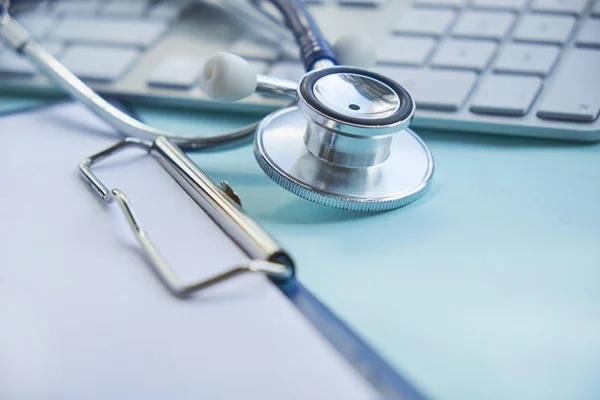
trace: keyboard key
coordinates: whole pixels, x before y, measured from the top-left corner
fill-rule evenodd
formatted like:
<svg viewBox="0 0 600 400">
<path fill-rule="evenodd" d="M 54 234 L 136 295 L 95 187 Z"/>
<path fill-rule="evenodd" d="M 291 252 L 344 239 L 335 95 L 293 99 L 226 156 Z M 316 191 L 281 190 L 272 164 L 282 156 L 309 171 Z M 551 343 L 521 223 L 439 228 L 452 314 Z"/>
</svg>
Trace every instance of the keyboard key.
<svg viewBox="0 0 600 400">
<path fill-rule="evenodd" d="M 195 84 L 203 69 L 205 60 L 201 57 L 189 55 L 167 55 L 149 75 L 147 81 L 150 86 L 155 86 L 172 88 L 189 89 Z"/>
<path fill-rule="evenodd" d="M 164 0 L 157 4 L 153 4 L 147 13 L 148 17 L 152 19 L 157 19 L 165 21 L 173 21 L 177 19 L 183 10 L 189 3 L 189 1 L 182 1 Z"/>
<path fill-rule="evenodd" d="M 70 42 L 107 44 L 129 46 L 135 46 L 145 48 L 151 45 L 166 31 L 167 25 L 164 21 L 153 21 L 118 19 L 112 19 L 105 17 L 100 19 L 84 17 L 67 17 L 60 23 L 52 33 L 51 36 L 55 38 Z"/>
<path fill-rule="evenodd" d="M 460 37 L 490 39 L 500 40 L 504 38 L 513 24 L 515 19 L 514 14 L 510 12 L 497 12 L 475 11 L 464 11 L 455 25 L 453 29 L 453 36 Z"/>
<path fill-rule="evenodd" d="M 27 58 L 4 46 L 0 42 L 0 72 L 28 76 L 36 74 L 36 70 L 32 63 Z M 44 48 L 55 57 L 59 57 L 64 49 L 64 46 L 58 43 L 44 43 Z"/>
<path fill-rule="evenodd" d="M 378 7 L 382 5 L 388 1 L 389 0 L 338 0 L 339 5 L 342 6 L 365 6 Z"/>
<path fill-rule="evenodd" d="M 268 75 L 279 78 L 291 80 L 295 81 L 299 81 L 306 73 L 304 68 L 302 64 L 297 62 L 289 62 L 285 61 L 283 62 L 279 62 L 273 65 L 269 71 Z"/>
<path fill-rule="evenodd" d="M 148 1 L 144 0 L 129 0 L 125 1 L 121 0 L 113 0 L 107 3 L 103 8 L 101 12 L 102 15 L 123 16 L 140 17 L 146 10 L 148 6 Z"/>
<path fill-rule="evenodd" d="M 62 15 L 66 14 L 73 15 L 89 16 L 94 15 L 99 11 L 100 7 L 103 2 L 102 0 L 91 0 L 87 1 L 75 0 L 62 0 L 54 3 L 54 13 L 58 15 Z"/>
<path fill-rule="evenodd" d="M 406 88 L 412 95 L 416 103 L 417 109 L 427 109 L 449 111 L 456 111 L 462 106 L 475 85 L 477 76 L 474 72 L 467 71 L 430 70 L 411 68 L 389 67 L 380 66 L 374 70 L 381 73 L 395 80 Z"/>
<path fill-rule="evenodd" d="M 382 47 L 378 50 L 378 62 L 388 64 L 411 65 L 418 66 L 423 65 L 428 57 L 431 53 L 436 43 L 435 39 L 428 37 L 401 37 L 397 36 L 389 38 L 384 42 Z"/>
<path fill-rule="evenodd" d="M 441 44 L 433 58 L 431 65 L 437 67 L 463 69 L 469 69 L 479 71 L 485 69 L 495 52 L 497 47 L 495 43 L 488 41 L 482 41 L 455 39 L 449 39 Z"/>
<path fill-rule="evenodd" d="M 565 43 L 574 27 L 575 22 L 575 18 L 570 16 L 534 15 L 529 14 L 521 18 L 513 34 L 514 39 L 519 41 L 536 42 L 556 44 L 561 44 Z"/>
<path fill-rule="evenodd" d="M 299 47 L 295 43 L 291 43 L 287 41 L 283 41 L 280 45 L 280 47 L 278 51 L 281 59 L 289 61 L 295 61 L 299 62 L 301 60 L 300 51 Z"/>
<path fill-rule="evenodd" d="M 0 53 L 0 73 L 7 73 L 24 76 L 32 76 L 36 74 L 36 70 L 29 60 L 22 56 L 18 54 L 14 53 L 9 53 L 5 51 Z"/>
<path fill-rule="evenodd" d="M 279 58 L 279 52 L 271 47 L 267 47 L 258 43 L 249 40 L 243 39 L 233 45 L 229 52 L 240 56 L 244 58 L 256 60 L 273 61 Z"/>
<path fill-rule="evenodd" d="M 582 13 L 585 7 L 588 0 L 533 0 L 531 6 L 531 10 L 535 11 L 544 12 L 566 14 L 571 14 L 578 15 Z"/>
<path fill-rule="evenodd" d="M 22 1 L 12 1 L 10 6 L 10 10 L 13 16 L 17 16 L 22 13 L 37 13 L 44 12 L 48 10 L 47 6 L 49 5 L 45 1 L 28 0 L 24 0 L 26 1 L 20 0 Z"/>
<path fill-rule="evenodd" d="M 268 0 L 255 0 L 254 2 L 256 6 L 259 10 L 270 18 L 284 25 L 285 25 L 285 19 L 281 13 L 272 1 Z"/>
<path fill-rule="evenodd" d="M 448 29 L 455 17 L 455 12 L 451 10 L 423 9 L 409 9 L 404 13 L 394 29 L 395 33 L 402 33 L 417 34 L 439 36 L 443 35 Z"/>
<path fill-rule="evenodd" d="M 138 50 L 133 48 L 125 48 L 95 45 L 72 45 L 59 60 L 76 75 L 82 79 L 86 79 L 107 82 L 112 82 L 118 80 L 142 53 Z"/>
<path fill-rule="evenodd" d="M 9 49 L 0 44 L 0 73 L 8 73 L 22 75 L 35 75 L 35 69 L 31 64 L 25 57 L 18 54 L 11 49 Z"/>
<path fill-rule="evenodd" d="M 550 73 L 558 57 L 560 51 L 558 47 L 549 45 L 511 43 L 504 46 L 499 56 L 494 63 L 494 70 L 498 72 L 526 74 L 545 76 Z"/>
<path fill-rule="evenodd" d="M 38 39 L 46 37 L 49 32 L 53 29 L 57 22 L 57 21 L 54 17 L 50 15 L 36 14 L 25 13 L 16 17 L 16 20 L 36 38 Z"/>
<path fill-rule="evenodd" d="M 542 80 L 537 77 L 505 76 L 497 75 L 491 75 L 480 85 L 471 102 L 470 110 L 475 113 L 505 115 L 516 116 L 523 116 L 529 111 L 534 101 L 538 95 L 542 86 Z"/>
<path fill-rule="evenodd" d="M 600 47 L 600 19 L 591 19 L 583 22 L 580 27 L 579 32 L 576 38 L 576 44 L 583 46 L 596 47 Z"/>
<path fill-rule="evenodd" d="M 466 4 L 466 0 L 418 0 L 413 3 L 417 5 L 429 6 L 444 7 L 457 8 L 461 8 Z"/>
<path fill-rule="evenodd" d="M 472 7 L 475 8 L 485 9 L 500 10 L 519 11 L 525 7 L 526 0 L 472 0 Z"/>
<path fill-rule="evenodd" d="M 545 92 L 539 106 L 538 116 L 547 119 L 571 121 L 583 121 L 590 122 L 596 120 L 600 111 L 600 74 L 596 73 L 600 70 L 600 51 L 589 49 L 581 49 L 577 48 L 565 55 L 555 73 L 553 80 Z"/>
</svg>

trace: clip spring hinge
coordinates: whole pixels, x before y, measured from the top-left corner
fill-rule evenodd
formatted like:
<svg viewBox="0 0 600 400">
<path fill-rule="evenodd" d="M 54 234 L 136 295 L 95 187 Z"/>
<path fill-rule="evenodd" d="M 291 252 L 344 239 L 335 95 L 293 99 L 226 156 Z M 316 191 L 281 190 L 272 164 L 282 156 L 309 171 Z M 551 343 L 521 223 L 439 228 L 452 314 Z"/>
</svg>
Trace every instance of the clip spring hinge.
<svg viewBox="0 0 600 400">
<path fill-rule="evenodd" d="M 80 163 L 79 167 L 85 179 L 104 201 L 111 203 L 116 199 L 134 234 L 150 260 L 155 271 L 160 279 L 173 294 L 179 297 L 186 297 L 196 292 L 242 274 L 253 272 L 261 272 L 276 280 L 286 280 L 294 276 L 294 265 L 290 257 L 268 233 L 242 211 L 239 198 L 228 184 L 223 181 L 220 188 L 189 159 L 180 149 L 163 136 L 152 142 L 131 138 L 125 139 L 91 156 Z M 118 189 L 109 190 L 90 169 L 92 165 L 124 149 L 134 147 L 145 149 L 157 159 L 161 165 L 217 224 L 251 259 L 247 264 L 232 267 L 224 272 L 201 281 L 188 284 L 182 283 L 146 233 L 125 193 Z"/>
</svg>

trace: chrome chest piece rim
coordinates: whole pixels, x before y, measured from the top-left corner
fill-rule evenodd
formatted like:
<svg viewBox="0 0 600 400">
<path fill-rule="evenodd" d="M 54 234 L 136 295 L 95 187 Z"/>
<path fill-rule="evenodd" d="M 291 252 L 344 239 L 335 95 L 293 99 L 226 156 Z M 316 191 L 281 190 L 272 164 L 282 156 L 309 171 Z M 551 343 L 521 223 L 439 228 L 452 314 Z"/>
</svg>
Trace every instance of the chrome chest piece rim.
<svg viewBox="0 0 600 400">
<path fill-rule="evenodd" d="M 409 93 L 399 84 L 386 76 L 358 68 L 337 66 L 310 72 L 301 79 L 297 92 L 298 105 L 312 123 L 343 135 L 355 135 L 363 137 L 368 137 L 388 135 L 396 133 L 409 126 L 412 120 L 415 110 L 415 104 Z"/>
<path fill-rule="evenodd" d="M 309 121 L 300 109 L 295 106 L 280 110 L 266 117 L 257 129 L 254 145 L 254 153 L 260 167 L 273 181 L 287 190 L 305 199 L 324 205 L 343 209 L 361 211 L 384 211 L 404 206 L 418 199 L 426 193 L 434 171 L 433 157 L 424 142 L 410 129 L 405 129 L 395 135 L 389 144 L 390 151 L 385 160 L 367 167 L 352 167 L 336 164 L 314 155 L 307 146 L 307 141 Z"/>
</svg>

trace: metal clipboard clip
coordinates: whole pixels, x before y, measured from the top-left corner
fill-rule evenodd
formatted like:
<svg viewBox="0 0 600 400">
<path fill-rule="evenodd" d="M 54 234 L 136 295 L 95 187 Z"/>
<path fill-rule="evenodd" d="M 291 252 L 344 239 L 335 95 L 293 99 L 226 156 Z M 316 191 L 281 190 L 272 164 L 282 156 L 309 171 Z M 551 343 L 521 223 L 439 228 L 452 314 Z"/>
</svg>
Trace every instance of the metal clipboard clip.
<svg viewBox="0 0 600 400">
<path fill-rule="evenodd" d="M 179 297 L 186 297 L 196 292 L 242 274 L 258 272 L 264 273 L 273 279 L 283 281 L 294 276 L 294 264 L 290 257 L 270 235 L 241 210 L 239 199 L 228 184 L 222 181 L 220 188 L 185 155 L 183 151 L 164 137 L 159 137 L 153 142 L 132 138 L 127 138 L 89 157 L 80 163 L 79 168 L 84 177 L 98 195 L 107 203 L 112 203 L 116 199 L 134 234 L 150 260 L 157 275 L 171 293 Z M 142 227 L 141 223 L 125 193 L 118 189 L 109 190 L 90 169 L 93 164 L 108 157 L 117 152 L 132 147 L 141 148 L 147 150 L 224 232 L 247 254 L 251 261 L 245 265 L 237 266 L 204 280 L 187 284 L 181 282 L 173 270 L 162 256 Z"/>
</svg>

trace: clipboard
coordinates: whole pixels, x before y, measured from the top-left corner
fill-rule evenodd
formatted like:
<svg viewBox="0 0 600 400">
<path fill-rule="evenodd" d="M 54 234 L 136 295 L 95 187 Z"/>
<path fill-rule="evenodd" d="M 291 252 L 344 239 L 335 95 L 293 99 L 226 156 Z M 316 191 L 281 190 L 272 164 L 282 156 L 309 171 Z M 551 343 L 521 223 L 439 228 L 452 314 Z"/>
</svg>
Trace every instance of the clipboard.
<svg viewBox="0 0 600 400">
<path fill-rule="evenodd" d="M 400 376 L 376 353 L 368 346 L 299 282 L 294 279 L 295 267 L 291 257 L 262 227 L 242 211 L 240 198 L 226 181 L 221 181 L 220 188 L 174 144 L 162 137 L 151 143 L 131 138 L 127 138 L 85 159 L 79 166 L 80 171 L 95 192 L 105 201 L 110 203 L 116 198 L 134 234 L 145 251 L 157 275 L 169 291 L 179 297 L 185 297 L 244 273 L 265 273 L 319 330 L 339 352 L 343 354 L 386 398 L 400 398 L 408 400 L 419 400 L 425 398 Z M 142 228 L 133 208 L 124 192 L 118 189 L 109 190 L 92 171 L 92 165 L 127 147 L 137 147 L 148 151 L 169 174 L 232 240 L 254 261 L 247 265 L 237 266 L 213 277 L 191 284 L 182 284 Z"/>
<path fill-rule="evenodd" d="M 357 371 L 386 398 L 420 399 L 425 398 L 414 387 L 400 376 L 375 352 L 336 317 L 293 277 L 293 264 L 289 255 L 283 251 L 275 241 L 263 240 L 270 245 L 252 247 L 251 241 L 243 245 L 245 239 L 237 238 L 220 225 L 223 230 L 253 259 L 270 262 L 285 267 L 273 270 L 256 268 L 256 272 L 265 272 L 274 280 L 282 291 L 325 338 L 353 367 Z M 225 184 L 220 188 L 210 181 L 196 187 L 192 185 L 203 179 L 201 172 L 185 154 L 168 143 L 134 143 L 126 140 L 88 158 L 80 164 L 80 169 L 87 183 L 93 187 L 95 193 L 100 194 L 103 202 L 110 201 L 107 193 L 117 197 L 117 201 L 126 213 L 133 228 L 138 236 L 142 233 L 140 220 L 135 215 L 134 209 L 127 201 L 126 190 L 113 192 L 99 180 L 91 168 L 94 163 L 120 149 L 132 146 L 154 151 L 159 162 L 169 173 L 180 177 L 175 179 L 195 201 L 207 201 L 206 206 L 213 208 L 214 204 L 200 196 L 201 200 L 196 200 L 194 196 L 202 193 L 201 188 L 215 190 L 234 210 L 235 215 L 246 218 L 234 199 L 234 195 L 226 193 L 232 189 Z M 159 262 L 155 267 L 161 279 L 171 291 L 184 297 L 191 295 L 191 291 L 186 290 L 186 286 L 173 285 L 173 276 L 169 276 L 169 269 Z M 225 273 L 218 278 L 207 283 L 187 285 L 194 289 L 203 289 L 218 283 L 224 283 L 242 272 L 238 271 L 231 274 Z M 148 245 L 144 240 L 140 241 L 152 260 L 152 252 L 156 250 L 152 244 Z M 173 156 L 182 164 L 174 168 L 169 159 Z M 252 225 L 253 221 L 245 221 Z"/>
</svg>

